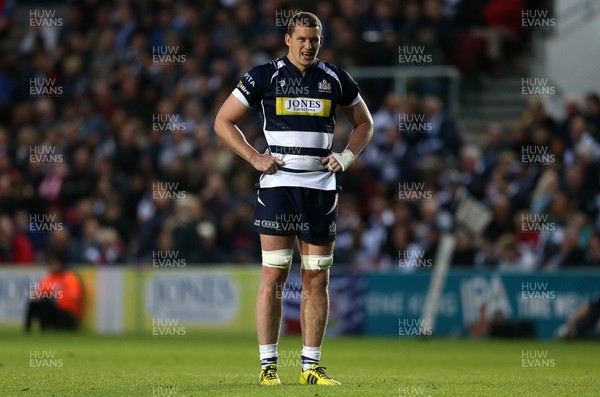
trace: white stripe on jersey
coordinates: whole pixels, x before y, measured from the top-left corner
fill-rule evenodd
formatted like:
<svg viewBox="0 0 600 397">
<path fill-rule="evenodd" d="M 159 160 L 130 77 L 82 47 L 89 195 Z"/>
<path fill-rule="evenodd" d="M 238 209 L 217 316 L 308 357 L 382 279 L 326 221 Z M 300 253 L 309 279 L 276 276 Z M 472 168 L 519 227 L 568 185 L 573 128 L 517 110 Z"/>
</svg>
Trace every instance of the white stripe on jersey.
<svg viewBox="0 0 600 397">
<path fill-rule="evenodd" d="M 285 62 L 284 64 L 283 60 L 279 60 L 276 64 L 277 69 L 273 74 L 270 79 L 270 84 L 271 84 L 273 80 L 279 73 L 279 69 L 283 67 L 285 67 Z"/>
<path fill-rule="evenodd" d="M 249 108 L 251 108 L 251 107 L 244 95 L 242 94 L 238 88 L 236 88 L 232 91 L 232 95 L 238 99 L 245 106 Z"/>
<path fill-rule="evenodd" d="M 343 96 L 343 89 L 340 81 L 338 76 L 333 70 L 328 67 L 322 62 L 320 62 L 318 66 L 318 67 L 324 71 L 329 75 L 336 79 L 340 87 L 340 91 Z M 357 94 L 357 96 L 350 105 L 346 106 L 342 106 L 342 107 L 347 108 L 355 106 L 360 100 L 361 99 L 360 94 Z"/>
<path fill-rule="evenodd" d="M 266 129 L 267 116 L 265 111 L 264 104 L 264 99 L 261 99 L 261 105 L 263 117 L 263 131 L 267 130 Z"/>
<path fill-rule="evenodd" d="M 337 189 L 335 174 L 332 172 L 323 172 L 319 171 L 300 174 L 287 172 L 280 170 L 273 174 L 270 175 L 264 174 L 260 177 L 259 182 L 261 188 L 282 187 L 282 186 L 301 187 L 320 190 L 333 191 Z"/>
<path fill-rule="evenodd" d="M 318 156 L 302 155 L 289 154 L 273 153 L 272 155 L 277 158 L 281 160 L 285 163 L 284 167 L 295 170 L 306 171 L 322 171 L 325 169 L 321 162 L 323 158 Z"/>
<path fill-rule="evenodd" d="M 347 106 L 340 106 L 344 108 L 349 108 L 354 106 L 360 102 L 361 98 L 360 94 L 357 94 L 357 96 L 351 104 Z"/>
<path fill-rule="evenodd" d="M 326 149 L 330 149 L 333 141 L 333 134 L 320 132 L 304 131 L 269 131 L 265 130 L 264 132 L 267 141 L 269 145 L 274 146 L 299 147 Z"/>
<path fill-rule="evenodd" d="M 318 67 L 327 73 L 327 74 L 331 76 L 337 81 L 340 88 L 340 93 L 342 97 L 343 95 L 343 89 L 340 81 L 338 76 L 333 70 L 326 66 L 323 62 L 319 62 Z"/>
</svg>

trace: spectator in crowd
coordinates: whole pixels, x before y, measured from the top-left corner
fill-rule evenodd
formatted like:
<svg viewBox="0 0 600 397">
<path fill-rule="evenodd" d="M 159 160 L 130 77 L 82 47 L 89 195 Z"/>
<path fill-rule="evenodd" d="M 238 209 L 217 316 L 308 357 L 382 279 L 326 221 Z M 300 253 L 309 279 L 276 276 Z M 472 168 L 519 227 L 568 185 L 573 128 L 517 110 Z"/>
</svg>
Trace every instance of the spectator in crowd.
<svg viewBox="0 0 600 397">
<path fill-rule="evenodd" d="M 422 134 L 423 138 L 417 146 L 417 151 L 422 156 L 435 153 L 445 157 L 449 157 L 458 158 L 458 156 L 462 142 L 459 132 L 453 120 L 444 112 L 440 98 L 429 96 L 423 99 L 423 109 L 426 122 L 431 126 L 431 130 L 426 134 Z"/>
<path fill-rule="evenodd" d="M 357 246 L 358 235 L 361 233 L 361 221 L 357 207 L 355 198 L 346 196 L 339 202 L 339 211 L 336 228 L 336 243 L 334 247 L 334 256 L 338 259 L 341 264 L 347 265 L 352 263 Z"/>
<path fill-rule="evenodd" d="M 558 221 L 559 228 L 557 232 L 552 235 L 553 239 L 548 242 L 545 250 L 544 261 L 544 267 L 550 270 L 572 267 L 578 267 L 584 265 L 585 257 L 585 250 L 584 248 L 587 244 L 587 240 L 589 233 L 589 227 L 586 223 L 586 217 L 581 213 L 573 213 L 568 216 L 568 221 Z M 563 197 L 562 195 L 557 197 Z"/>
<path fill-rule="evenodd" d="M 456 242 L 453 255 L 450 262 L 451 266 L 466 267 L 472 268 L 475 263 L 475 258 L 477 251 L 474 245 L 474 241 L 472 236 L 467 232 L 463 230 L 458 230 L 455 234 Z"/>
<path fill-rule="evenodd" d="M 567 150 L 565 154 L 565 162 L 569 165 L 575 162 L 578 153 L 582 153 L 589 154 L 592 158 L 594 162 L 598 162 L 600 159 L 600 145 L 589 132 L 586 120 L 583 116 L 575 116 L 570 123 L 570 131 L 571 145 Z"/>
<path fill-rule="evenodd" d="M 101 253 L 99 233 L 100 226 L 96 218 L 90 217 L 83 222 L 82 227 L 82 232 L 80 240 L 78 242 L 78 246 L 77 250 L 79 254 L 76 261 L 80 263 L 96 264 L 100 262 Z"/>
<path fill-rule="evenodd" d="M 98 232 L 99 257 L 97 259 L 97 264 L 102 266 L 119 264 L 120 263 L 124 263 L 123 252 L 122 254 L 123 249 L 120 243 L 117 231 L 113 228 L 109 227 L 102 227 Z"/>
<path fill-rule="evenodd" d="M 384 245 L 388 237 L 388 228 L 392 226 L 395 220 L 387 199 L 381 195 L 376 195 L 371 202 L 370 216 L 366 222 L 366 226 L 361 236 L 360 249 L 360 257 L 358 262 L 365 271 L 370 268 L 377 269 L 381 267 L 380 259 Z"/>
<path fill-rule="evenodd" d="M 31 243 L 25 234 L 17 230 L 9 215 L 0 216 L 0 263 L 18 264 L 21 265 L 35 263 L 35 255 Z"/>
<path fill-rule="evenodd" d="M 495 246 L 493 241 L 484 239 L 480 245 L 474 259 L 475 268 L 480 270 L 487 269 L 487 270 L 496 268 L 498 265 L 498 257 Z"/>
<path fill-rule="evenodd" d="M 11 0 L 0 0 L 0 39 L 6 37 L 12 26 L 13 22 L 12 14 L 15 5 L 15 1 Z"/>
<path fill-rule="evenodd" d="M 513 220 L 513 210 L 511 202 L 508 196 L 500 193 L 491 203 L 491 208 L 493 212 L 493 217 L 484 234 L 487 239 L 495 241 L 501 236 L 514 231 L 515 227 Z"/>
<path fill-rule="evenodd" d="M 570 125 L 574 117 L 581 115 L 581 110 L 578 101 L 577 97 L 572 94 L 566 94 L 564 101 L 564 111 L 565 115 L 563 120 L 558 123 L 557 130 L 557 135 L 560 140 L 567 146 L 572 146 L 572 144 L 569 129 L 570 131 Z"/>
<path fill-rule="evenodd" d="M 498 269 L 502 271 L 516 271 L 525 272 L 533 270 L 536 266 L 536 259 L 534 254 L 527 245 L 517 243 L 513 235 L 508 233 L 503 235 L 497 240 L 496 247 L 498 254 Z"/>
<path fill-rule="evenodd" d="M 428 267 L 428 263 L 424 258 L 424 250 L 414 241 L 411 229 L 402 223 L 395 223 L 388 233 L 388 239 L 386 243 L 381 264 L 382 269 L 392 269 L 397 268 L 403 272 L 411 272 Z"/>
<path fill-rule="evenodd" d="M 185 259 L 187 263 L 194 264 L 218 262 L 223 253 L 216 245 L 216 229 L 212 222 L 205 218 L 202 203 L 196 195 L 186 195 L 186 197 L 176 203 L 171 234 L 173 238 L 173 248 L 181 258 Z"/>
<path fill-rule="evenodd" d="M 585 117 L 589 127 L 590 132 L 596 141 L 600 141 L 600 96 L 596 93 L 587 93 L 585 100 Z"/>
<path fill-rule="evenodd" d="M 589 244 L 586 252 L 584 262 L 585 266 L 596 267 L 600 266 L 600 231 L 596 230 L 590 235 Z"/>
<path fill-rule="evenodd" d="M 492 169 L 497 165 L 501 153 L 507 149 L 504 140 L 504 134 L 502 125 L 497 122 L 493 122 L 488 125 L 487 130 L 481 146 L 483 153 L 483 160 L 485 169 Z"/>
<path fill-rule="evenodd" d="M 523 0 L 488 0 L 482 10 L 482 15 L 488 28 L 484 31 L 487 42 L 487 54 L 490 61 L 497 62 L 504 56 L 503 50 L 507 41 L 515 42 L 520 38 L 522 31 L 521 12 L 524 8 Z"/>
<path fill-rule="evenodd" d="M 466 144 L 461 148 L 460 155 L 460 171 L 461 173 L 459 182 L 468 189 L 469 194 L 480 200 L 484 199 L 485 185 L 488 178 L 486 174 L 490 172 L 491 168 L 487 170 L 482 158 L 482 153 L 480 148 L 474 144 Z"/>
</svg>

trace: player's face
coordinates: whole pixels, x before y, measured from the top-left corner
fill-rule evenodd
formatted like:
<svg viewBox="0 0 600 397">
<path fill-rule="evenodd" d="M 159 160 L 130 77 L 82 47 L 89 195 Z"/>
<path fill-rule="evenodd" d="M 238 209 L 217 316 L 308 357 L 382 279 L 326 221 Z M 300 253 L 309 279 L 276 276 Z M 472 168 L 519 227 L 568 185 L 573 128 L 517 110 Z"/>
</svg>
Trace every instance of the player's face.
<svg viewBox="0 0 600 397">
<path fill-rule="evenodd" d="M 320 29 L 314 27 L 296 26 L 291 36 L 286 33 L 285 41 L 289 48 L 289 56 L 291 61 L 298 66 L 306 68 L 314 63 L 321 45 L 322 43 L 322 37 L 320 33 Z"/>
</svg>

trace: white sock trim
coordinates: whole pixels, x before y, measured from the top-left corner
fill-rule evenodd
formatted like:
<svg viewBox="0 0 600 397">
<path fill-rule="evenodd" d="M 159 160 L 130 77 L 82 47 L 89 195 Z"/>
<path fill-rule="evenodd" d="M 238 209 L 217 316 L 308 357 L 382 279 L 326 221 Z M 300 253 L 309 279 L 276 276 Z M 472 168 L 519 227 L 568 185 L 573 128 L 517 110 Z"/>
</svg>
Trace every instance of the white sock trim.
<svg viewBox="0 0 600 397">
<path fill-rule="evenodd" d="M 260 360 L 273 357 L 278 357 L 278 355 L 277 348 L 278 344 L 268 344 L 266 345 L 259 345 L 259 356 Z"/>
<path fill-rule="evenodd" d="M 317 365 L 320 361 L 321 355 L 321 346 L 315 347 L 305 346 L 303 345 L 302 351 L 301 355 L 311 360 L 312 361 L 316 361 Z M 304 371 L 311 368 L 312 367 L 312 363 L 303 363 L 302 366 L 302 370 Z"/>
</svg>

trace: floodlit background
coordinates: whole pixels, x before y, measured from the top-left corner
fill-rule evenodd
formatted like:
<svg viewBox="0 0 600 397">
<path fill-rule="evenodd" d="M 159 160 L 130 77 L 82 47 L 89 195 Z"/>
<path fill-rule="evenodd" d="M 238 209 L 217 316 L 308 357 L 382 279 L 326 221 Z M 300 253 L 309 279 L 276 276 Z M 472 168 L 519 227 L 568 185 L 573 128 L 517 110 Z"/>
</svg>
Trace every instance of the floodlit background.
<svg viewBox="0 0 600 397">
<path fill-rule="evenodd" d="M 324 24 L 324 44 L 318 58 L 345 68 L 358 83 L 375 121 L 374 139 L 342 178 L 334 266 L 331 279 L 332 306 L 328 337 L 346 334 L 386 336 L 401 340 L 434 336 L 555 338 L 558 327 L 600 290 L 600 2 L 591 0 L 428 0 L 218 1 L 122 0 L 22 1 L 0 0 L 0 328 L 20 335 L 27 305 L 53 253 L 62 255 L 83 284 L 85 298 L 81 329 L 87 333 L 187 338 L 207 330 L 252 336 L 261 258 L 258 236 L 251 230 L 257 173 L 219 140 L 212 128 L 215 114 L 246 70 L 287 53 L 283 39 L 290 17 L 300 10 L 315 12 Z M 285 301 L 284 334 L 298 334 L 301 293 L 297 257 L 289 280 L 279 291 Z M 250 143 L 262 152 L 267 146 L 255 111 L 239 125 Z M 333 149 L 341 152 L 352 129 L 339 114 Z"/>
<path fill-rule="evenodd" d="M 344 388 L 319 391 L 319 395 L 421 396 L 598 395 L 597 342 L 554 343 L 560 327 L 600 291 L 600 0 L 351 0 L 287 1 L 271 0 L 109 0 L 33 1 L 0 0 L 0 346 L 0 396 L 260 396 L 254 313 L 261 261 L 258 237 L 252 230 L 257 172 L 228 149 L 213 131 L 214 116 L 246 70 L 287 53 L 283 38 L 291 16 L 301 10 L 315 12 L 323 23 L 324 44 L 318 58 L 345 68 L 358 83 L 375 121 L 374 140 L 342 177 L 334 265 L 330 279 L 331 309 L 322 362 Z M 297 256 L 288 281 L 276 289 L 285 304 L 279 366 L 284 385 L 271 395 L 315 396 L 314 389 L 295 387 L 300 363 L 299 308 L 302 295 Z M 79 311 L 79 332 L 40 332 L 35 321 L 29 334 L 23 330 L 30 301 L 66 299 Z M 267 146 L 255 111 L 239 125 L 250 143 L 262 152 Z M 62 281 L 48 276 L 49 264 L 62 258 L 74 275 L 66 289 Z M 340 113 L 334 139 L 334 151 L 342 150 L 351 130 Z M 596 332 L 597 319 L 586 329 L 590 336 Z"/>
</svg>

